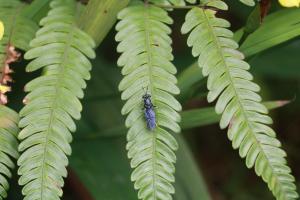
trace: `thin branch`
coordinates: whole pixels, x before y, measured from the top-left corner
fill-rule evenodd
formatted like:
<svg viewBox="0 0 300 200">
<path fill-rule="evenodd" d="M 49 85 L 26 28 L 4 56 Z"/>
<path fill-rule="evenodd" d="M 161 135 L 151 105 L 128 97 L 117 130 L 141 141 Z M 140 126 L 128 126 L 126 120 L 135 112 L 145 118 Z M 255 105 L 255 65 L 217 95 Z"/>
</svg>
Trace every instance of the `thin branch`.
<svg viewBox="0 0 300 200">
<path fill-rule="evenodd" d="M 218 10 L 214 7 L 212 7 L 204 5 L 195 5 L 179 6 L 171 5 L 155 4 L 151 3 L 150 5 L 152 5 L 160 8 L 169 9 L 192 9 L 198 7 L 198 8 L 207 9 L 213 10 L 217 11 Z"/>
<path fill-rule="evenodd" d="M 161 8 L 170 9 L 191 9 L 197 7 L 204 8 L 206 7 L 201 5 L 197 5 L 181 6 L 167 5 L 159 4 L 150 4 Z"/>
</svg>

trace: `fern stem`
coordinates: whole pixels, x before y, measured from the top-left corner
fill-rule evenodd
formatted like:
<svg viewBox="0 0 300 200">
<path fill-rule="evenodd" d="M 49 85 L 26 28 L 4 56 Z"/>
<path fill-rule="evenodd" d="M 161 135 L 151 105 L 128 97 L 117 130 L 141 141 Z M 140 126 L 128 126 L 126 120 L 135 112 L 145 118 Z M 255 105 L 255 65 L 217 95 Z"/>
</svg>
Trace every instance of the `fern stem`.
<svg viewBox="0 0 300 200">
<path fill-rule="evenodd" d="M 151 5 L 161 8 L 166 9 L 177 9 L 182 10 L 183 8 L 183 10 L 187 9 L 189 10 L 195 8 L 200 8 L 204 9 L 217 10 L 216 8 L 204 5 L 193 5 L 181 6 L 171 5 L 157 4 L 151 3 Z"/>
<path fill-rule="evenodd" d="M 151 4 L 153 5 L 157 7 L 158 7 L 166 9 L 191 9 L 197 7 L 201 7 L 201 8 L 204 6 L 198 5 L 182 6 L 169 5 L 157 4 Z"/>
</svg>

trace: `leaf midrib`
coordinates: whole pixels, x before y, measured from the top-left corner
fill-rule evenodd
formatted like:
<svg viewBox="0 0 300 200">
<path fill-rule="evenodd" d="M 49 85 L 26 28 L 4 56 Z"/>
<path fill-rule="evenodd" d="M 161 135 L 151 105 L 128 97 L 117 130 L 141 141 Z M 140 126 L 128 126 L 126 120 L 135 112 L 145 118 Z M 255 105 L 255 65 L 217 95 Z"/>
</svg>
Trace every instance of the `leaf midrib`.
<svg viewBox="0 0 300 200">
<path fill-rule="evenodd" d="M 144 7 L 146 11 L 144 15 L 145 23 L 144 22 L 145 30 L 145 39 L 148 64 L 149 83 L 151 94 L 154 100 L 154 95 L 152 83 L 152 65 L 153 67 L 152 60 L 152 56 L 151 51 L 152 53 L 151 43 L 152 45 L 151 40 L 150 33 L 148 25 L 149 21 L 149 6 L 146 2 L 144 5 Z M 153 194 L 153 198 L 156 199 L 156 163 L 156 134 L 157 134 L 155 130 L 152 134 L 152 171 L 153 169 L 152 176 L 152 180 Z"/>
</svg>

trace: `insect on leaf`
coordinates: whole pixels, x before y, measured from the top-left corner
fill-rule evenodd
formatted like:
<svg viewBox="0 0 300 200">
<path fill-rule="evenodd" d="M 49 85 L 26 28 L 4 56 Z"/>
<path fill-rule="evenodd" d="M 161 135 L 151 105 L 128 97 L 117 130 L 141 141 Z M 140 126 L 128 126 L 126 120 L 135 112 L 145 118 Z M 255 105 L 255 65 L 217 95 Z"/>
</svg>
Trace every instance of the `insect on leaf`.
<svg viewBox="0 0 300 200">
<path fill-rule="evenodd" d="M 173 59 L 170 34 L 171 30 L 168 25 L 173 22 L 166 11 L 158 7 L 147 4 L 135 3 L 121 11 L 118 16 L 120 20 L 116 27 L 117 31 L 116 39 L 119 43 L 117 50 L 122 54 L 118 60 L 118 65 L 122 67 L 122 74 L 124 77 L 120 83 L 119 88 L 122 92 L 121 98 L 127 101 L 122 109 L 122 114 L 127 115 L 125 124 L 129 129 L 127 135 L 127 144 L 128 156 L 131 160 L 131 166 L 134 170 L 131 176 L 131 180 L 135 182 L 134 188 L 138 190 L 138 198 L 143 200 L 158 199 L 172 199 L 171 195 L 175 192 L 174 187 L 171 183 L 175 181 L 174 177 L 176 157 L 174 151 L 179 147 L 171 132 L 180 132 L 180 128 L 178 124 L 180 117 L 178 113 L 181 109 L 179 102 L 172 96 L 180 93 L 176 84 L 177 80 L 175 76 L 176 69 L 170 61 Z M 147 117 L 145 120 L 143 109 L 144 105 L 149 107 L 148 119 L 155 115 L 156 123 L 155 128 L 152 123 L 147 125 Z M 143 103 L 144 88 L 148 88 L 146 93 L 152 96 L 145 98 L 145 103 Z"/>
</svg>

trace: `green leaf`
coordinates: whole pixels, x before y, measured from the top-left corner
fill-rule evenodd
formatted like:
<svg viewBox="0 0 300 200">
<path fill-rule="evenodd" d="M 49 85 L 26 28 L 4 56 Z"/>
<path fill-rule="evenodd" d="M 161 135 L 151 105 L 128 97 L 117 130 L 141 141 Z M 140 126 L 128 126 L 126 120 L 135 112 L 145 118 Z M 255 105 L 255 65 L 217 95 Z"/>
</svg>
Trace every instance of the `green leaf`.
<svg viewBox="0 0 300 200">
<path fill-rule="evenodd" d="M 34 35 L 38 28 L 37 24 L 29 18 L 22 14 L 22 10 L 26 8 L 26 5 L 16 0 L 9 0 L 11 1 L 4 0 L 0 0 L 0 17 L 3 22 L 5 27 L 5 31 L 3 39 L 0 42 L 0 52 L 5 52 L 5 50 L 8 44 L 12 45 L 23 50 L 29 50 L 29 43 L 31 39 L 33 39 Z M 6 55 L 2 53 L 0 56 L 1 63 L 3 63 Z"/>
<path fill-rule="evenodd" d="M 26 7 L 22 12 L 23 15 L 36 22 L 38 22 L 44 17 L 45 17 L 50 8 L 49 3 L 50 5 L 51 0 L 35 0 L 27 6 Z"/>
<path fill-rule="evenodd" d="M 125 123 L 129 130 L 127 136 L 128 143 L 127 144 L 128 156 L 131 160 L 131 167 L 135 168 L 131 176 L 131 180 L 135 182 L 134 188 L 138 190 L 138 198 L 147 200 L 154 199 L 172 199 L 171 195 L 176 191 L 171 183 L 175 181 L 174 177 L 176 157 L 174 151 L 178 148 L 178 144 L 170 132 L 180 132 L 180 128 L 178 124 L 180 120 L 180 116 L 177 112 L 181 110 L 181 106 L 173 96 L 180 93 L 176 84 L 177 80 L 175 76 L 176 69 L 170 61 L 173 59 L 170 34 L 171 30 L 167 25 L 173 22 L 166 11 L 158 7 L 137 2 L 120 12 L 118 17 L 122 20 L 117 24 L 116 28 L 118 32 L 115 38 L 120 42 L 116 51 L 123 53 L 118 60 L 118 65 L 122 67 L 122 73 L 124 77 L 119 85 L 119 89 L 122 93 L 121 98 L 127 101 L 122 109 L 122 114 L 128 115 Z M 152 103 L 158 107 L 153 108 L 156 114 L 156 128 L 153 130 L 149 130 L 146 125 L 143 112 L 142 97 L 145 93 L 144 88 L 147 88 L 148 94 L 152 95 Z"/>
<path fill-rule="evenodd" d="M 258 85 L 252 82 L 252 75 L 247 71 L 250 67 L 244 60 L 243 54 L 236 50 L 238 46 L 232 39 L 233 33 L 227 29 L 230 25 L 226 20 L 215 17 L 215 11 L 209 9 L 193 8 L 186 16 L 186 20 L 182 27 L 182 33 L 190 33 L 187 44 L 193 48 L 192 53 L 198 59 L 198 63 L 202 70 L 203 75 L 208 77 L 207 86 L 209 90 L 208 97 L 209 102 L 217 100 L 215 108 L 217 114 L 222 114 L 220 125 L 222 129 L 228 127 L 228 137 L 232 142 L 233 149 L 239 149 L 239 153 L 242 158 L 246 158 L 246 166 L 250 168 L 254 167 L 257 175 L 262 177 L 275 197 L 279 200 L 290 200 L 298 198 L 294 181 L 290 168 L 286 165 L 285 152 L 280 148 L 281 144 L 276 138 L 276 134 L 268 125 L 272 123 L 272 119 L 267 115 L 268 109 L 260 103 L 261 98 L 257 93 L 260 89 Z"/>
<path fill-rule="evenodd" d="M 19 120 L 18 114 L 12 110 L 2 105 L 0 105 L 0 199 L 3 199 L 7 197 L 7 191 L 9 188 L 9 184 L 7 179 L 11 178 L 12 174 L 11 175 L 11 170 L 15 167 L 14 160 L 12 159 L 16 159 L 20 156 L 17 150 L 18 144 L 17 136 L 19 131 L 19 129 L 17 125 Z"/>
<path fill-rule="evenodd" d="M 175 135 L 179 145 L 179 148 L 176 154 L 178 160 L 176 164 L 176 174 L 175 172 L 176 181 L 175 186 L 176 192 L 173 199 L 178 200 L 211 200 L 212 198 L 208 191 L 207 185 L 205 183 L 203 175 L 202 177 L 201 167 L 199 167 L 196 161 L 193 157 L 193 155 L 185 140 L 183 136 L 179 135 Z"/>
<path fill-rule="evenodd" d="M 240 2 L 244 3 L 246 5 L 250 6 L 254 6 L 255 4 L 255 0 L 240 0 Z"/>
<path fill-rule="evenodd" d="M 19 168 L 17 173 L 20 175 L 19 184 L 24 186 L 22 192 L 26 199 L 38 199 L 42 200 L 55 199 L 59 199 L 63 193 L 61 188 L 64 184 L 63 178 L 67 175 L 66 167 L 68 163 L 67 155 L 71 155 L 71 148 L 69 144 L 72 140 L 71 132 L 75 131 L 76 127 L 73 119 L 80 119 L 82 107 L 79 98 L 83 97 L 83 90 L 86 86 L 85 79 L 90 79 L 90 74 L 91 64 L 87 58 L 94 58 L 95 54 L 93 49 L 95 45 L 93 40 L 76 26 L 76 2 L 72 0 L 53 0 L 50 5 L 51 9 L 46 17 L 40 21 L 42 28 L 36 33 L 36 37 L 30 43 L 31 49 L 25 55 L 25 59 L 34 59 L 28 65 L 26 70 L 30 72 L 43 68 L 43 75 L 29 82 L 25 87 L 25 91 L 30 92 L 24 99 L 26 105 L 20 112 L 21 119 L 19 125 L 22 129 L 18 137 L 21 141 L 19 149 L 22 153 L 18 161 Z"/>
<path fill-rule="evenodd" d="M 204 80 L 204 77 L 203 77 L 200 69 L 199 68 L 197 63 L 195 62 L 182 71 L 178 76 L 178 86 L 181 92 L 180 97 L 179 95 L 180 100 L 184 100 L 183 101 L 187 99 L 191 96 L 192 88 L 196 83 L 199 83 L 199 81 Z"/>
<path fill-rule="evenodd" d="M 264 21 L 263 25 L 252 34 L 248 37 L 240 48 L 240 50 L 244 53 L 246 57 L 252 56 L 258 53 L 270 48 L 287 41 L 300 35 L 300 14 L 299 9 L 295 8 L 296 9 L 284 9 L 276 12 L 267 16 Z M 238 39 L 241 35 L 242 29 L 236 34 L 235 38 Z"/>
<path fill-rule="evenodd" d="M 258 3 L 254 8 L 253 10 L 248 17 L 246 24 L 243 30 L 243 34 L 240 40 L 239 39 L 239 44 L 241 44 L 246 40 L 248 36 L 259 28 L 261 24 L 261 11 L 260 6 Z"/>
<path fill-rule="evenodd" d="M 6 96 L 6 92 L 11 90 L 9 82 L 12 82 L 12 79 L 10 75 L 13 71 L 10 67 L 11 63 L 16 62 L 21 55 L 15 50 L 16 47 L 26 51 L 29 47 L 29 41 L 33 38 L 36 31 L 39 27 L 35 23 L 25 16 L 23 16 L 21 11 L 27 6 L 19 1 L 13 0 L 10 1 L 0 0 L 0 18 L 3 22 L 4 26 L 4 35 L 0 42 L 0 86 L 5 88 L 0 91 L 0 104 L 6 104 L 8 101 Z"/>
<path fill-rule="evenodd" d="M 274 13 L 267 16 L 262 26 L 253 33 L 249 35 L 244 42 L 240 48 L 240 49 L 244 54 L 246 58 L 250 57 L 261 52 L 287 41 L 300 35 L 300 16 L 299 9 L 285 9 Z M 203 79 L 200 68 L 196 68 L 197 63 L 196 62 L 186 68 L 178 77 L 178 85 L 182 92 L 181 96 L 179 97 L 184 98 L 190 92 L 189 88 L 196 83 Z M 243 34 L 243 28 L 235 33 L 234 37 L 236 41 L 240 41 Z M 254 68 L 258 70 L 266 66 L 256 67 L 261 65 L 254 64 Z M 268 68 L 268 73 L 272 73 L 275 71 Z M 278 62 L 272 62 L 272 64 L 285 60 L 280 58 Z M 264 61 L 257 60 L 255 63 L 261 63 Z M 273 56 L 272 54 L 272 59 L 280 57 L 278 56 Z M 293 61 L 289 59 L 284 63 Z M 291 55 L 289 54 L 283 54 L 279 56 L 286 55 Z M 281 26 L 277 26 L 277 24 L 282 24 Z M 282 74 L 282 72 L 279 73 Z"/>
<path fill-rule="evenodd" d="M 182 129 L 188 129 L 203 126 L 218 123 L 220 119 L 220 116 L 215 112 L 214 107 L 209 107 L 205 108 L 202 108 L 189 110 L 182 112 L 182 120 L 181 125 Z"/>
<path fill-rule="evenodd" d="M 300 40 L 296 40 L 269 50 L 262 54 L 258 55 L 254 57 L 250 60 L 251 64 L 256 67 L 253 69 L 255 73 L 269 77 L 289 80 L 290 81 L 291 79 L 298 80 L 300 72 L 299 62 L 300 60 L 298 56 L 298 48 L 300 44 Z M 293 91 L 287 91 L 293 93 Z"/>
<path fill-rule="evenodd" d="M 123 118 L 120 114 L 121 105 L 122 103 L 118 95 L 114 95 L 117 91 L 117 83 L 120 78 L 119 71 L 114 64 L 102 61 L 104 60 L 100 55 L 93 62 L 93 66 L 102 66 L 100 67 L 94 67 L 92 71 L 93 76 L 86 91 L 86 96 L 84 100 L 84 109 L 82 114 L 82 118 L 78 125 L 78 130 L 75 136 L 72 146 L 73 153 L 70 159 L 70 166 L 85 186 L 95 200 L 110 199 L 116 200 L 123 199 L 136 199 L 136 193 L 133 188 L 130 179 L 130 166 L 126 158 L 125 139 L 126 130 L 123 122 Z M 178 161 L 175 165 L 176 166 L 175 179 L 176 179 L 175 186 L 176 192 L 173 199 L 180 200 L 207 200 L 211 199 L 207 190 L 201 173 L 189 149 L 181 136 L 175 135 L 180 147 L 176 153 Z M 99 180 L 103 183 L 99 185 Z"/>
</svg>

